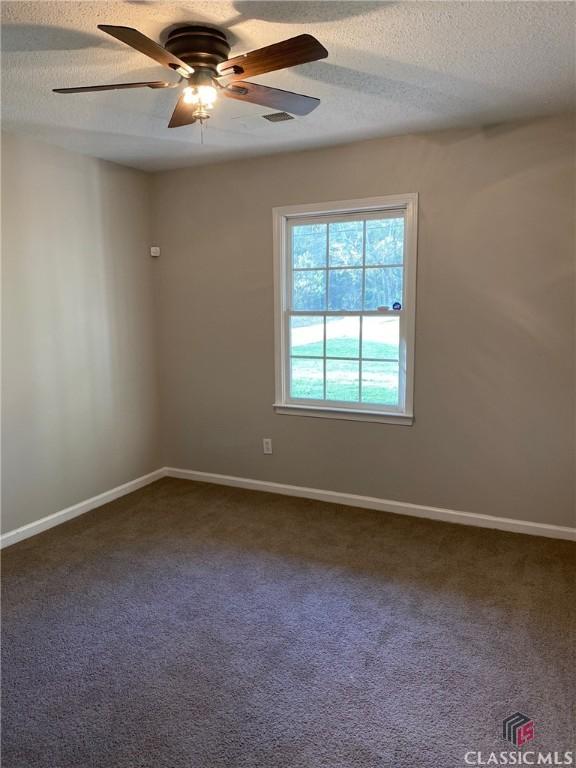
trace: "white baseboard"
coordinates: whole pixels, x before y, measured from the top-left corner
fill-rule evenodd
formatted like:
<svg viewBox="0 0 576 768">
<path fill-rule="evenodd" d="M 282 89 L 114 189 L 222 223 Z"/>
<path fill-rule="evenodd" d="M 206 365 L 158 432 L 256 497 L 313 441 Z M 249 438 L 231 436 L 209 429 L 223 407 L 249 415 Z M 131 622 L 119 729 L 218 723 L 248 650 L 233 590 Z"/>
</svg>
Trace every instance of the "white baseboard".
<svg viewBox="0 0 576 768">
<path fill-rule="evenodd" d="M 297 486 L 272 482 L 197 471 L 166 467 L 163 471 L 165 476 L 236 487 L 310 499 L 350 506 L 376 510 L 446 522 L 560 539 L 576 541 L 576 528 L 567 527 L 466 512 L 339 492 Z"/>
<path fill-rule="evenodd" d="M 121 497 L 147 485 L 165 476 L 164 468 L 135 479 L 117 487 L 67 508 L 33 522 L 8 532 L 0 536 L 0 549 L 42 532 Z"/>
<path fill-rule="evenodd" d="M 524 521 L 421 505 L 340 492 L 316 489 L 273 482 L 177 468 L 165 467 L 41 519 L 8 532 L 0 536 L 0 549 L 53 527 L 141 488 L 163 477 L 171 477 L 254 490 L 388 512 L 446 522 L 546 537 L 576 541 L 576 528 Z"/>
</svg>

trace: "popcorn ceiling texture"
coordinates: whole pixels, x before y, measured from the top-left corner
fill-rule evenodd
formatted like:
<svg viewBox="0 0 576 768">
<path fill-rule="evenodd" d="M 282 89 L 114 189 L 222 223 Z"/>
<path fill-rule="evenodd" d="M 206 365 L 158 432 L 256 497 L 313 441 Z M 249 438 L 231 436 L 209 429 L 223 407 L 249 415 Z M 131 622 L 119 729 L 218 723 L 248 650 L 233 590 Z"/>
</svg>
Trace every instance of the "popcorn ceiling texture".
<svg viewBox="0 0 576 768">
<path fill-rule="evenodd" d="M 502 720 L 519 710 L 535 720 L 537 736 L 530 747 L 541 751 L 570 749 L 576 740 L 571 705 L 574 684 L 574 544 L 441 523 L 187 481 L 167 479 L 10 548 L 3 555 L 3 764 L 11 768 L 459 768 L 467 750 L 488 752 L 514 749 L 501 736 Z"/>
<path fill-rule="evenodd" d="M 2 33 L 3 126 L 77 151 L 148 170 L 154 170 L 293 149 L 350 142 L 362 138 L 502 121 L 569 110 L 574 107 L 574 3 L 557 2 L 379 2 L 6 2 L 2 4 Z M 253 49 L 305 32 L 314 33 L 329 50 L 329 59 L 253 79 L 258 82 L 319 97 L 323 104 L 310 116 L 273 126 L 258 117 L 270 110 L 222 99 L 209 123 L 202 147 L 197 125 L 171 130 L 166 127 L 178 94 L 173 91 L 129 91 L 68 96 L 54 95 L 51 88 L 174 77 L 160 66 L 96 30 L 99 23 L 134 26 L 152 38 L 161 40 L 171 25 L 193 21 L 210 22 L 229 30 L 234 53 Z"/>
</svg>

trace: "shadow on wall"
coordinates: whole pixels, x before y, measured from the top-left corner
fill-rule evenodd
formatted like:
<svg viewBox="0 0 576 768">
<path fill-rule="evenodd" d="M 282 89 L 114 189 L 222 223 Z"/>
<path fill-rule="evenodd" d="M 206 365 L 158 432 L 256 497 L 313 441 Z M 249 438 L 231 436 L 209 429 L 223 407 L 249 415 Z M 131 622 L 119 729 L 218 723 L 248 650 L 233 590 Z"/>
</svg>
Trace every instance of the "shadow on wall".
<svg viewBox="0 0 576 768">
<path fill-rule="evenodd" d="M 98 174 L 89 171 L 90 161 L 72 157 L 66 159 L 76 166 L 55 195 L 50 164 L 44 165 L 39 157 L 30 165 L 26 146 L 18 146 L 10 152 L 16 173 L 11 177 L 11 204 L 20 210 L 27 210 L 41 226 L 41 236 L 38 229 L 22 226 L 14 229 L 13 242 L 21 258 L 7 258 L 8 281 L 12 287 L 7 308 L 9 337 L 19 344 L 19 351 L 8 345 L 8 356 L 17 354 L 19 373 L 30 388 L 25 402 L 20 400 L 19 393 L 8 387 L 8 395 L 14 398 L 14 408 L 7 407 L 8 413 L 17 413 L 25 426 L 30 418 L 36 432 L 36 449 L 40 467 L 48 467 L 53 460 L 63 468 L 74 450 L 76 461 L 87 448 L 89 441 L 77 445 L 77 431 L 82 428 L 98 446 L 97 459 L 105 462 L 107 458 L 102 436 L 107 427 L 107 415 L 113 408 L 114 393 L 113 370 L 113 336 L 109 298 L 106 294 L 102 218 L 103 195 Z M 62 480 L 61 472 L 46 472 L 42 478 L 49 494 L 56 491 Z M 40 216 L 40 205 L 45 205 L 44 215 Z"/>
<path fill-rule="evenodd" d="M 146 259 L 148 225 L 146 184 L 134 172 L 109 164 L 11 137 L 4 156 L 3 175 L 11 197 L 3 206 L 4 322 L 5 493 L 4 524 L 8 531 L 89 497 L 153 469 L 155 402 L 155 383 L 150 269 Z M 22 467 L 34 467 L 32 479 L 23 472 Z"/>
<path fill-rule="evenodd" d="M 458 76 L 448 71 L 439 71 L 423 66 L 371 54 L 366 51 L 362 53 L 363 71 L 332 62 L 350 59 L 350 50 L 332 46 L 330 59 L 303 65 L 297 70 L 302 77 L 356 93 L 367 93 L 416 110 L 442 115 L 448 112 L 461 116 L 465 123 L 477 125 L 494 113 L 494 105 L 513 99 L 518 102 L 518 94 L 500 85 L 491 84 L 489 92 L 482 86 L 472 80 Z M 530 116 L 543 112 L 542 104 L 529 96 L 517 106 L 519 116 L 524 111 Z"/>
<path fill-rule="evenodd" d="M 260 20 L 276 24 L 283 23 L 289 24 L 300 23 L 317 23 L 339 21 L 350 17 L 366 15 L 373 11 L 379 11 L 388 6 L 394 6 L 398 2 L 363 2 L 358 0 L 354 2 L 335 0 L 328 2 L 324 0 L 303 3 L 298 1 L 294 2 L 289 1 L 268 3 L 257 0 L 235 0 L 233 7 L 238 12 L 238 16 L 228 21 L 227 26 L 236 25 L 248 20 Z"/>
<path fill-rule="evenodd" d="M 287 0 L 268 2 L 260 0 L 236 0 L 231 5 L 237 14 L 226 20 L 219 22 L 218 26 L 227 29 L 241 24 L 246 21 L 256 20 L 268 22 L 275 24 L 314 23 L 330 22 L 367 14 L 373 11 L 381 11 L 384 7 L 397 5 L 397 1 L 391 2 L 376 1 L 372 2 L 341 0 L 319 0 L 312 2 L 299 0 L 295 1 Z M 127 4 L 148 7 L 163 7 L 165 3 L 152 0 L 126 0 Z M 207 23 L 213 23 L 209 18 L 205 18 L 194 11 L 192 21 Z M 191 8 L 185 4 L 178 7 L 187 13 L 192 13 Z"/>
<path fill-rule="evenodd" d="M 1 34 L 2 48 L 3 52 L 61 51 L 78 50 L 97 47 L 102 48 L 116 48 L 117 44 L 107 41 L 105 35 L 93 34 L 57 26 L 48 26 L 33 24 L 8 23 L 2 26 Z"/>
</svg>

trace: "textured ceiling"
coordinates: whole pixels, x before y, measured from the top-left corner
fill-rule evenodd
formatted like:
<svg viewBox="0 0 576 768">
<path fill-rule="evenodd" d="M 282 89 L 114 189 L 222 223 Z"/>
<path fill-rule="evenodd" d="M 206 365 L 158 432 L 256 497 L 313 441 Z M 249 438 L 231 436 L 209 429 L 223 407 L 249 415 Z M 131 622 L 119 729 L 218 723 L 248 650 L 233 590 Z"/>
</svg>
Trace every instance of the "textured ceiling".
<svg viewBox="0 0 576 768">
<path fill-rule="evenodd" d="M 190 165 L 222 159 L 345 142 L 363 138 L 481 123 L 496 123 L 518 118 L 574 109 L 575 53 L 574 37 L 575 5 L 569 2 L 339 2 L 328 0 L 317 2 L 218 2 L 125 0 L 121 2 L 43 2 L 2 2 L 2 119 L 4 127 L 91 155 L 150 170 Z M 253 49 L 305 32 L 314 34 L 329 50 L 329 59 L 252 79 L 257 82 L 320 97 L 323 103 L 310 116 L 283 123 L 270 124 L 261 117 L 270 110 L 221 98 L 209 123 L 201 146 L 199 126 L 167 129 L 167 123 L 178 95 L 176 91 L 138 90 L 64 96 L 52 94 L 51 88 L 164 78 L 167 70 L 97 30 L 98 23 L 132 26 L 161 42 L 172 24 L 192 21 L 210 22 L 228 30 L 234 54 Z"/>
</svg>

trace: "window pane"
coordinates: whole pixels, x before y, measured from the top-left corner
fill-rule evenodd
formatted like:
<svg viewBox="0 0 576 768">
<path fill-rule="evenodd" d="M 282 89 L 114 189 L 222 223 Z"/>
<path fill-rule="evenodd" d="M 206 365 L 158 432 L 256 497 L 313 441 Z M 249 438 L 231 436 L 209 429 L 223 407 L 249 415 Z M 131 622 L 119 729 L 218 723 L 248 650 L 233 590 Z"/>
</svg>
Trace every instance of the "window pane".
<svg viewBox="0 0 576 768">
<path fill-rule="evenodd" d="M 324 318 L 320 316 L 318 317 L 302 317 L 294 316 L 290 318 L 290 354 L 293 356 L 318 356 L 322 357 L 324 354 Z"/>
<path fill-rule="evenodd" d="M 363 237 L 363 221 L 343 221 L 330 224 L 329 233 L 329 260 L 330 266 L 362 266 Z"/>
<path fill-rule="evenodd" d="M 361 309 L 362 299 L 362 269 L 336 269 L 334 270 L 329 270 L 329 290 L 328 305 L 330 310 L 357 310 Z"/>
<path fill-rule="evenodd" d="M 399 360 L 399 316 L 369 317 L 367 316 L 363 318 L 362 339 L 362 358 L 369 358 L 388 359 Z"/>
<path fill-rule="evenodd" d="M 326 359 L 326 400 L 333 400 L 358 402 L 359 398 L 359 365 L 358 361 L 347 361 Z"/>
<path fill-rule="evenodd" d="M 392 308 L 394 303 L 402 301 L 403 268 L 399 267 L 387 267 L 385 268 L 368 268 L 365 272 L 365 296 L 364 309 L 371 310 L 381 307 L 385 307 Z"/>
<path fill-rule="evenodd" d="M 399 367 L 398 363 L 383 362 L 362 362 L 362 402 L 383 405 L 389 405 L 398 406 L 399 378 Z"/>
<path fill-rule="evenodd" d="M 291 398 L 312 399 L 323 399 L 324 395 L 323 366 L 323 360 L 296 358 L 291 358 L 291 367 L 290 394 Z"/>
<path fill-rule="evenodd" d="M 404 248 L 404 217 L 390 218 L 378 220 L 367 220 L 366 225 L 366 264 L 402 264 Z"/>
<path fill-rule="evenodd" d="M 326 267 L 326 242 L 327 224 L 312 224 L 307 225 L 294 226 L 292 230 L 292 260 L 293 268 L 305 268 Z"/>
<path fill-rule="evenodd" d="M 325 290 L 326 272 L 323 270 L 312 270 L 310 271 L 299 271 L 293 272 L 293 285 L 292 308 L 296 310 L 317 310 L 325 308 Z"/>
<path fill-rule="evenodd" d="M 348 317 L 330 317 L 326 319 L 326 355 L 330 357 L 342 357 L 359 358 L 360 317 L 350 316 Z"/>
</svg>

